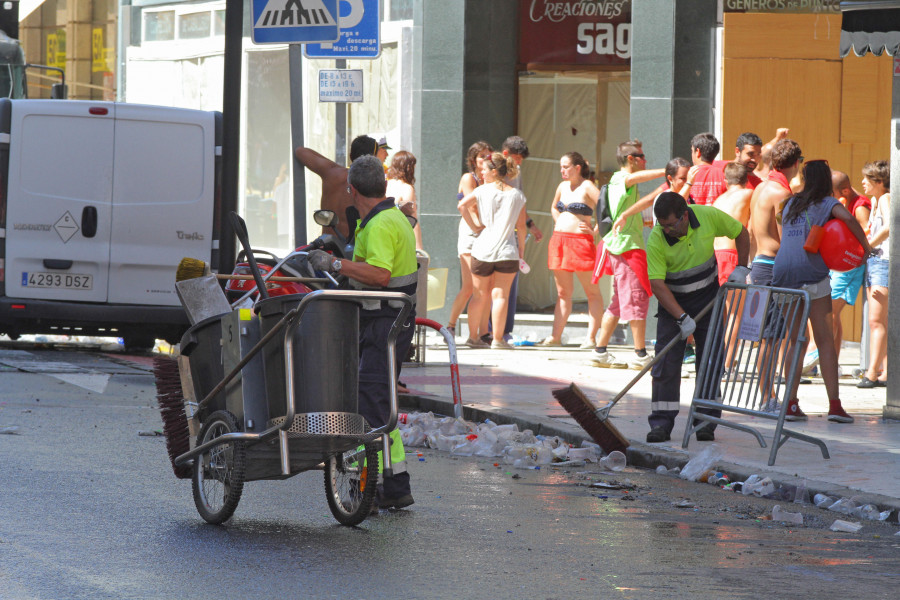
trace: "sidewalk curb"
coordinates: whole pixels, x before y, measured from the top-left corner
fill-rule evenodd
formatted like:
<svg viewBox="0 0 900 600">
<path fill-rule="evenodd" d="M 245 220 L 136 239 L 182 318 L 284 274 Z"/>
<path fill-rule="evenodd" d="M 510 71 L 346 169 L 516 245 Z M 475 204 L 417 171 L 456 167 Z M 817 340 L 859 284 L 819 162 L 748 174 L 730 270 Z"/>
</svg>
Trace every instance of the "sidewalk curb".
<svg viewBox="0 0 900 600">
<path fill-rule="evenodd" d="M 878 494 L 867 493 L 831 483 L 815 480 L 807 480 L 797 475 L 793 476 L 767 469 L 755 469 L 733 463 L 717 462 L 717 469 L 728 475 L 732 481 L 743 481 L 753 474 L 771 478 L 775 484 L 797 486 L 805 482 L 810 498 L 819 493 L 836 498 L 859 496 L 867 503 L 875 504 L 882 511 L 889 509 L 893 511 L 889 522 L 896 523 L 900 517 L 900 499 Z M 463 419 L 475 422 L 482 422 L 488 419 L 498 424 L 516 424 L 521 430 L 529 429 L 536 435 L 557 436 L 571 444 L 580 445 L 582 441 L 595 442 L 581 427 L 557 422 L 548 418 L 543 418 L 510 409 L 501 409 L 475 404 L 463 404 Z M 690 458 L 687 450 L 677 450 L 659 447 L 630 439 L 631 444 L 627 451 L 628 465 L 652 470 L 663 464 L 669 469 L 676 467 L 683 468 Z M 400 408 L 453 416 L 453 401 L 437 396 L 412 394 L 400 394 L 399 399 Z"/>
</svg>

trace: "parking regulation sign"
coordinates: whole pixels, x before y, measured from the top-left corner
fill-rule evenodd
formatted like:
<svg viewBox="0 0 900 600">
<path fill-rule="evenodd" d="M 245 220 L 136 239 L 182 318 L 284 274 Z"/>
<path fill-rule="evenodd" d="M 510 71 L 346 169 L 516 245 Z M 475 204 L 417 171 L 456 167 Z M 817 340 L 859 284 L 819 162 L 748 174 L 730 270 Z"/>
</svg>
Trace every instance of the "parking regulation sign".
<svg viewBox="0 0 900 600">
<path fill-rule="evenodd" d="M 363 71 L 359 69 L 321 69 L 319 73 L 319 102 L 363 102 Z"/>
<path fill-rule="evenodd" d="M 342 59 L 374 59 L 379 57 L 381 52 L 380 41 L 380 0 L 340 0 L 338 8 L 341 12 L 339 17 L 340 39 L 333 43 L 312 43 L 304 45 L 304 53 L 309 58 Z"/>
<path fill-rule="evenodd" d="M 337 16 L 339 0 L 252 0 L 253 16 L 252 39 L 255 44 L 333 42 L 339 40 L 340 34 Z"/>
</svg>

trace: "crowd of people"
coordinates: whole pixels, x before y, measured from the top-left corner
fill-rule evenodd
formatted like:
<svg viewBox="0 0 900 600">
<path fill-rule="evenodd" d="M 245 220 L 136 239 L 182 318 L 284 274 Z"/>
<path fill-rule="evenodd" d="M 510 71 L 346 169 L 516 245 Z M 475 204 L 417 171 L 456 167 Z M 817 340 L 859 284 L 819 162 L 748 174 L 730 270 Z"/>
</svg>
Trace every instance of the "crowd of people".
<svg viewBox="0 0 900 600">
<path fill-rule="evenodd" d="M 830 401 L 829 421 L 853 422 L 840 403 L 837 382 L 840 372 L 837 362 L 843 335 L 840 316 L 845 305 L 853 305 L 864 284 L 869 304 L 870 364 L 857 385 L 864 388 L 884 386 L 887 376 L 886 335 L 888 298 L 889 166 L 886 161 L 867 162 L 861 174 L 862 195 L 855 190 L 848 174 L 831 169 L 826 159 L 806 160 L 787 129 L 779 129 L 767 144 L 756 133 L 742 133 L 735 142 L 733 159 L 717 160 L 721 145 L 712 133 L 700 133 L 691 140 L 690 160 L 676 156 L 661 169 L 648 169 L 642 143 L 635 139 L 619 144 L 616 157 L 619 168 L 606 183 L 604 199 L 592 168 L 579 152 L 568 152 L 559 159 L 561 181 L 548 207 L 555 224 L 548 245 L 547 264 L 558 292 L 551 332 L 538 346 L 562 346 L 562 334 L 573 309 L 574 282 L 577 278 L 587 297 L 588 333 L 580 348 L 593 350 L 592 361 L 597 367 L 642 369 L 652 360 L 646 349 L 646 322 L 650 296 L 655 295 L 661 307 L 657 316 L 656 350 L 675 337 L 683 336 L 683 345 L 653 366 L 654 391 L 649 442 L 668 439 L 677 409 L 681 362 L 691 344 L 701 353 L 709 319 L 692 320 L 726 281 L 806 290 L 810 298 L 810 322 L 793 326 L 791 336 L 797 340 L 799 326 L 808 327 L 812 345 L 804 353 L 803 373 L 819 368 Z M 448 327 L 456 334 L 458 319 L 469 303 L 469 333 L 465 344 L 473 348 L 511 348 L 509 314 L 515 303 L 513 284 L 522 268 L 525 235 L 534 223 L 527 218 L 525 197 L 521 191 L 521 159 L 529 156 L 523 139 L 514 137 L 506 141 L 502 152 L 494 152 L 488 142 L 474 142 L 467 153 L 467 171 L 461 178 L 458 191 L 460 219 L 458 252 L 463 282 L 452 306 Z M 830 271 L 820 255 L 803 250 L 810 229 L 833 219 L 841 220 L 864 249 L 866 263 L 849 271 Z M 608 343 L 620 322 L 628 323 L 634 342 L 634 354 L 624 358 L 609 352 Z M 789 392 L 787 420 L 805 420 L 794 389 Z M 603 274 L 612 275 L 612 295 L 606 309 L 597 282 Z M 603 232 L 596 218 L 601 200 L 607 202 L 612 226 Z M 734 348 L 727 348 L 724 364 L 726 377 L 740 377 L 732 369 Z M 637 184 L 663 179 L 651 193 L 639 198 Z M 714 439 L 713 426 L 698 430 L 698 440 Z M 645 243 L 644 227 L 653 228 Z M 519 144 L 511 154 L 508 144 Z"/>
<path fill-rule="evenodd" d="M 617 145 L 618 168 L 602 190 L 588 161 L 578 152 L 568 152 L 559 159 L 560 181 L 548 208 L 555 224 L 548 245 L 547 265 L 553 275 L 557 296 L 551 334 L 537 344 L 543 347 L 562 346 L 562 333 L 572 312 L 576 279 L 586 293 L 588 313 L 587 336 L 579 348 L 592 350 L 591 362 L 597 367 L 642 369 L 653 360 L 646 347 L 646 324 L 651 295 L 657 298 L 656 352 L 675 339 L 673 349 L 653 365 L 649 442 L 668 441 L 678 412 L 682 360 L 692 345 L 701 356 L 710 320 L 701 310 L 713 301 L 720 286 L 728 281 L 806 290 L 810 299 L 808 324 L 791 323 L 790 336 L 796 341 L 801 327 L 808 327 L 812 344 L 798 370 L 820 369 L 829 401 L 829 421 L 843 423 L 853 422 L 840 402 L 838 357 L 843 335 L 840 316 L 845 306 L 854 304 L 864 284 L 869 305 L 870 361 L 857 386 L 868 389 L 886 385 L 890 182 L 889 164 L 884 160 L 868 162 L 861 172 L 862 195 L 855 189 L 848 174 L 832 169 L 825 159 L 805 160 L 798 142 L 789 138 L 787 129 L 779 129 L 766 145 L 756 133 L 742 133 L 736 140 L 733 159 L 716 161 L 721 145 L 712 133 L 700 133 L 691 139 L 690 158 L 674 157 L 663 168 L 648 169 L 642 142 L 633 139 Z M 527 235 L 541 241 L 543 234 L 528 216 L 521 174 L 523 161 L 530 155 L 524 139 L 511 135 L 497 152 L 487 141 L 477 141 L 469 147 L 457 194 L 460 217 L 457 250 L 462 278 L 460 289 L 452 304 L 448 328 L 456 336 L 460 315 L 468 309 L 466 346 L 474 348 L 513 349 L 509 339 L 514 325 L 518 277 L 529 272 L 523 254 Z M 415 186 L 416 159 L 409 151 L 396 151 L 387 163 L 387 140 L 361 136 L 351 144 L 351 159 L 374 154 L 385 166 L 386 196 L 415 222 L 415 247 L 423 249 Z M 811 230 L 833 219 L 841 220 L 863 248 L 867 263 L 849 271 L 829 271 L 821 255 L 803 248 Z M 351 202 L 346 169 L 308 149 L 299 148 L 296 157 L 323 178 L 323 206 L 340 211 Z M 635 351 L 624 359 L 607 348 L 619 323 L 629 324 Z M 787 396 L 786 420 L 807 420 L 796 396 L 799 372 Z M 612 295 L 606 307 L 597 282 L 604 274 L 612 275 Z M 732 370 L 733 348 L 725 349 L 724 377 L 741 377 Z M 637 185 L 659 179 L 663 182 L 650 193 L 640 198 Z M 700 441 L 714 440 L 714 427 L 711 423 L 696 431 Z M 601 208 L 609 214 L 604 231 L 597 219 Z M 645 242 L 645 227 L 653 228 Z"/>
</svg>

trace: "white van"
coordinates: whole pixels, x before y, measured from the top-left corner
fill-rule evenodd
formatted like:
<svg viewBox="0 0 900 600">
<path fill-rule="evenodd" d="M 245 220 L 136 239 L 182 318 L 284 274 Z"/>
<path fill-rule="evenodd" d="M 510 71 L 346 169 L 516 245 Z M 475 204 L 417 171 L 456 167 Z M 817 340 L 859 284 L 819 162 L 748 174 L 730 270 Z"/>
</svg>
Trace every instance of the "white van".
<svg viewBox="0 0 900 600">
<path fill-rule="evenodd" d="M 150 347 L 157 337 L 176 343 L 189 324 L 174 289 L 176 267 L 183 257 L 198 258 L 216 267 L 219 230 L 215 223 L 221 156 L 221 113 L 110 102 L 0 99 L 0 292 L 0 332 L 14 337 L 27 333 L 122 336 L 128 348 Z"/>
</svg>

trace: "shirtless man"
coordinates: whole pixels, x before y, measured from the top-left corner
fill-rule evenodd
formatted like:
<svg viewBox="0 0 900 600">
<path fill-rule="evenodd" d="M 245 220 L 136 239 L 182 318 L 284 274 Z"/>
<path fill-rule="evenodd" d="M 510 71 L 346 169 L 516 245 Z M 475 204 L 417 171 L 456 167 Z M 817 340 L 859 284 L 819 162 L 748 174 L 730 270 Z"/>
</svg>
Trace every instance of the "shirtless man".
<svg viewBox="0 0 900 600">
<path fill-rule="evenodd" d="M 762 146 L 759 160 L 754 173 L 760 180 L 765 181 L 771 168 L 771 151 L 775 144 L 782 139 L 786 138 L 789 132 L 789 128 L 778 128 L 774 138 Z"/>
<path fill-rule="evenodd" d="M 724 166 L 724 174 L 727 187 L 726 191 L 715 200 L 714 206 L 737 220 L 746 228 L 749 221 L 752 190 L 748 185 L 748 180 L 751 170 L 746 166 L 738 162 L 732 162 Z M 735 240 L 727 237 L 716 237 L 714 243 L 714 249 L 717 262 L 719 285 L 725 285 L 738 263 L 738 253 Z M 729 380 L 740 381 L 742 376 L 732 372 L 733 358 L 737 343 L 737 335 L 729 335 L 725 366 Z M 729 331 L 735 331 L 735 319 L 733 315 L 740 314 L 741 310 L 732 310 L 731 301 L 727 300 L 728 306 L 728 314 L 733 316 L 727 326 Z"/>
<path fill-rule="evenodd" d="M 715 200 L 714 206 L 736 219 L 747 228 L 750 215 L 750 201 L 752 190 L 747 187 L 750 170 L 745 166 L 737 162 L 727 163 L 724 169 L 724 174 L 727 187 L 726 191 Z M 719 283 L 723 285 L 737 265 L 737 253 L 736 244 L 733 239 L 725 237 L 717 237 L 714 243 L 715 254 L 717 258 Z"/>
<path fill-rule="evenodd" d="M 756 245 L 756 254 L 751 267 L 751 282 L 755 285 L 771 285 L 774 259 L 780 246 L 780 239 L 776 224 L 776 218 L 780 213 L 784 203 L 792 193 L 789 182 L 799 171 L 802 160 L 801 150 L 798 144 L 790 139 L 782 139 L 773 146 L 772 153 L 772 168 L 765 181 L 755 188 L 751 197 L 749 230 Z"/>
<path fill-rule="evenodd" d="M 340 219 L 336 230 L 342 235 L 347 237 L 351 226 L 356 226 L 345 222 L 346 208 L 352 204 L 351 196 L 348 190 L 347 175 L 348 169 L 323 156 L 310 148 L 298 147 L 294 153 L 297 160 L 320 177 L 322 181 L 322 192 L 320 204 L 320 209 L 333 210 Z M 356 137 L 351 144 L 350 157 L 351 162 L 360 156 L 367 155 L 376 155 L 379 145 L 376 140 L 364 135 Z"/>
</svg>

